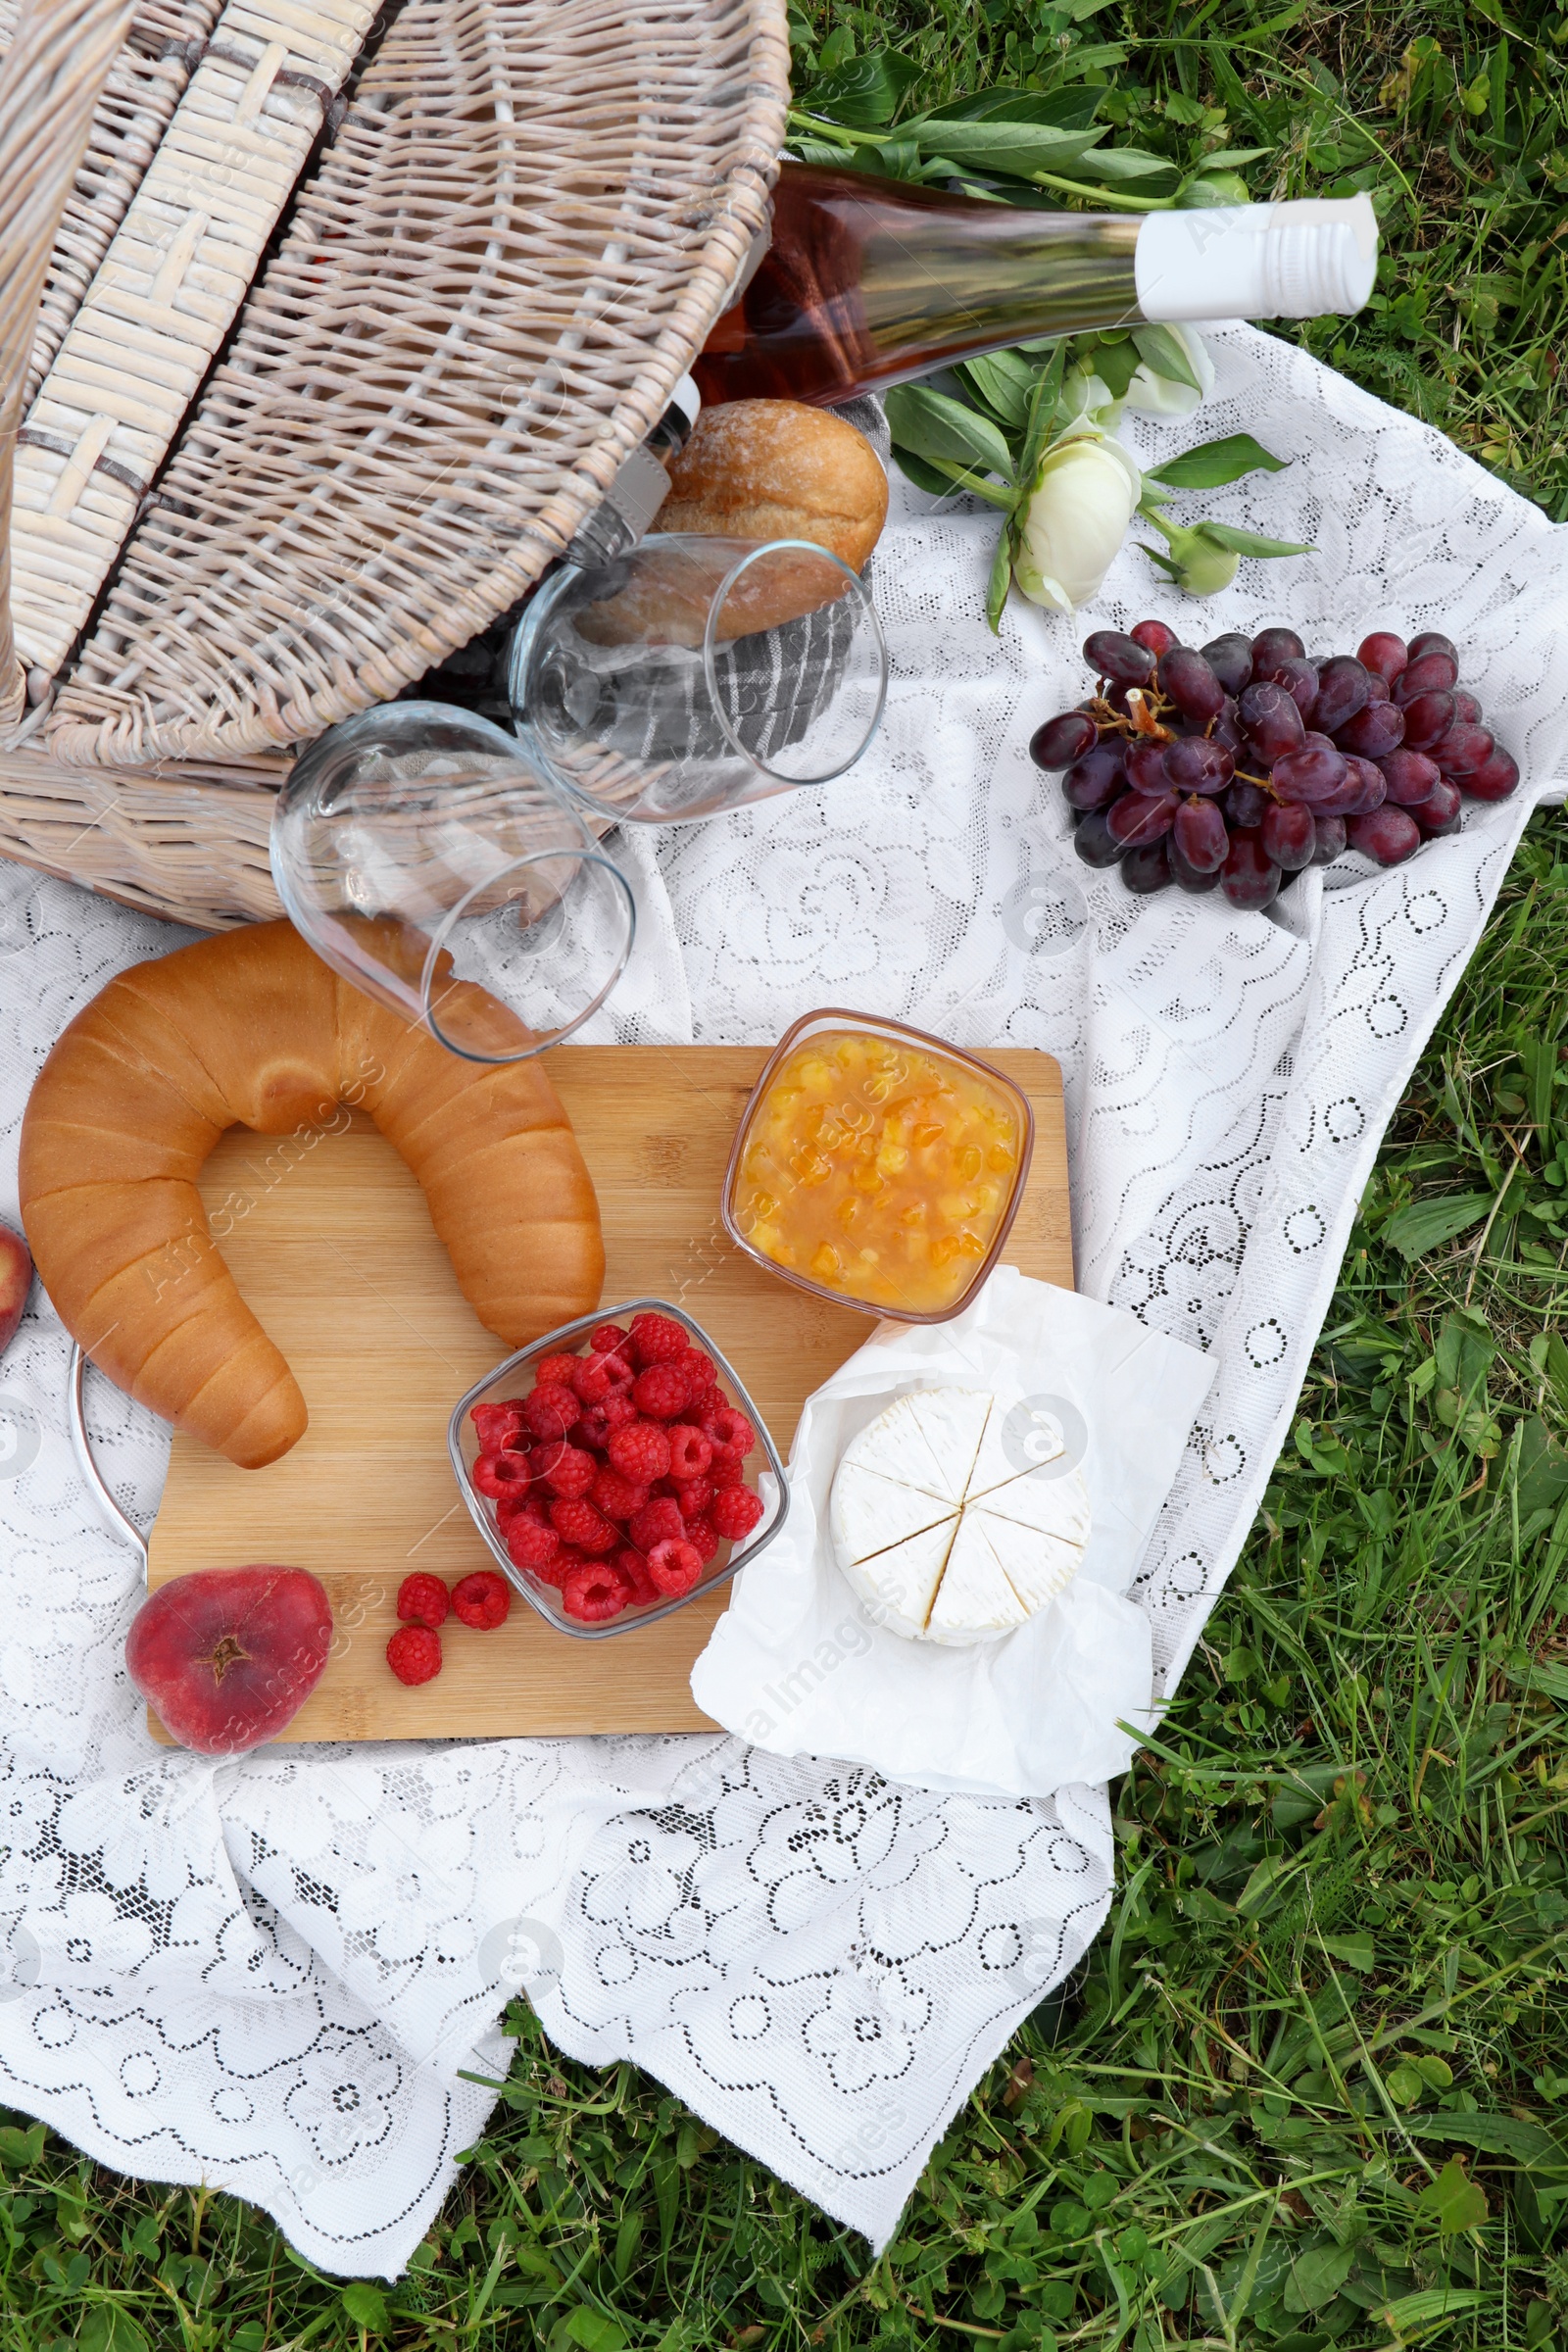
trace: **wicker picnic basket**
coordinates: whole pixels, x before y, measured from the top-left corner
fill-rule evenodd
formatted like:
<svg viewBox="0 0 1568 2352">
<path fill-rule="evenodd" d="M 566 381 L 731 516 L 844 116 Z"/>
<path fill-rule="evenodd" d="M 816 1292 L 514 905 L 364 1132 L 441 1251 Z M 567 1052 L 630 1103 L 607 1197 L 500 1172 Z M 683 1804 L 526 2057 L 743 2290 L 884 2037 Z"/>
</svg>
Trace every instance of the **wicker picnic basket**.
<svg viewBox="0 0 1568 2352">
<path fill-rule="evenodd" d="M 662 411 L 721 307 L 764 215 L 784 122 L 789 53 L 779 0 L 0 0 L 0 844 L 3 854 L 205 928 L 276 913 L 266 849 L 272 797 L 296 748 L 338 719 L 396 694 L 505 612 L 564 546 Z"/>
</svg>

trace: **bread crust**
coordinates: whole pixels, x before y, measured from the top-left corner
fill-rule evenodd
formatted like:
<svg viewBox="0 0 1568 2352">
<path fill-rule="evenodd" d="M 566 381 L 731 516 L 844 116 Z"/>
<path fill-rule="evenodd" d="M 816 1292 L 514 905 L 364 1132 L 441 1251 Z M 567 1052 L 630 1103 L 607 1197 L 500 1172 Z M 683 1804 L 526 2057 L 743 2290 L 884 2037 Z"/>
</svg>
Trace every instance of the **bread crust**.
<svg viewBox="0 0 1568 2352">
<path fill-rule="evenodd" d="M 826 548 L 858 573 L 880 535 L 888 511 L 888 484 L 881 463 L 866 438 L 845 420 L 803 403 L 745 399 L 703 411 L 685 447 L 669 467 L 672 488 L 656 523 L 659 531 L 720 535 L 759 541 L 802 537 Z"/>
<path fill-rule="evenodd" d="M 120 974 L 70 1023 L 38 1073 L 23 1122 L 20 1173 L 22 1218 L 40 1278 L 68 1329 L 96 1364 L 135 1397 L 245 1468 L 264 1466 L 291 1448 L 308 1425 L 304 1399 L 283 1357 L 242 1299 L 210 1230 L 196 1180 L 220 1134 L 236 1122 L 268 1135 L 322 1124 L 340 1102 L 367 1109 L 417 1177 L 465 1296 L 486 1326 L 514 1347 L 593 1308 L 601 1293 L 605 1258 L 594 1188 L 560 1102 L 537 1059 L 488 1066 L 468 1063 L 339 980 L 282 921 L 209 938 Z"/>
</svg>

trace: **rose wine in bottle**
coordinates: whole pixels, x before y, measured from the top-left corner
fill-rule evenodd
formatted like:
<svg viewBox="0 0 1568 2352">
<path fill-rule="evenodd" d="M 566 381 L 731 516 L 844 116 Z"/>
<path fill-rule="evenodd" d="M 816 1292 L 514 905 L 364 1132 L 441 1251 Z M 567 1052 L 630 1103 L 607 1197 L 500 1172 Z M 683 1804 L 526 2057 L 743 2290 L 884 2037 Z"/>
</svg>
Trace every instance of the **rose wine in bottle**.
<svg viewBox="0 0 1568 2352">
<path fill-rule="evenodd" d="M 1181 320 L 1353 314 L 1372 292 L 1378 234 L 1369 197 L 1118 216 L 1012 207 L 848 172 L 785 163 L 774 192 L 772 241 L 738 298 L 718 319 L 692 371 L 707 404 L 759 396 L 834 404 L 1003 346 L 1084 330 Z"/>
</svg>

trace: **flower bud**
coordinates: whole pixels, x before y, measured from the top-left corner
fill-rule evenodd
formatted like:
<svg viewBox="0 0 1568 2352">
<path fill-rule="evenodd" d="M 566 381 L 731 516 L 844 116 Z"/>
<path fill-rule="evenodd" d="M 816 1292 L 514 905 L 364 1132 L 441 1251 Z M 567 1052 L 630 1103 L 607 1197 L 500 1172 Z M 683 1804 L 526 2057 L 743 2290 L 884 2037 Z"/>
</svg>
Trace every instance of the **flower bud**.
<svg viewBox="0 0 1568 2352">
<path fill-rule="evenodd" d="M 1114 438 L 1086 425 L 1048 449 L 1020 521 L 1022 545 L 1013 565 L 1018 587 L 1033 602 L 1055 611 L 1069 612 L 1096 595 L 1120 546 L 1142 491 L 1142 476 L 1133 457 Z"/>
<path fill-rule="evenodd" d="M 1197 380 L 1197 387 L 1156 373 L 1147 362 L 1141 363 L 1133 375 L 1124 402 L 1124 407 L 1144 414 L 1180 419 L 1193 414 L 1214 389 L 1215 369 L 1201 335 L 1189 325 L 1173 324 L 1165 330 L 1178 340 Z"/>
</svg>

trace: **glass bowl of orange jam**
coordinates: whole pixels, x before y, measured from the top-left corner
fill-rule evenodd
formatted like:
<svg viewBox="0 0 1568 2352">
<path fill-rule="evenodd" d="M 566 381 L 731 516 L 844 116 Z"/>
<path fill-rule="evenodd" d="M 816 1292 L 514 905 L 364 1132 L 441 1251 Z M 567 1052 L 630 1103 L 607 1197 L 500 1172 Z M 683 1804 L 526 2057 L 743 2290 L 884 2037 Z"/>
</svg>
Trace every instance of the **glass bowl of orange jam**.
<svg viewBox="0 0 1568 2352">
<path fill-rule="evenodd" d="M 1034 1142 L 1029 1102 L 1011 1080 L 973 1055 L 901 1023 L 831 1008 L 807 1014 L 785 1034 L 760 1074 L 737 1133 L 725 1181 L 723 1219 L 730 1236 L 752 1258 L 805 1290 L 877 1315 L 913 1323 L 938 1323 L 956 1314 L 999 1257 L 1022 1197 Z"/>
</svg>

